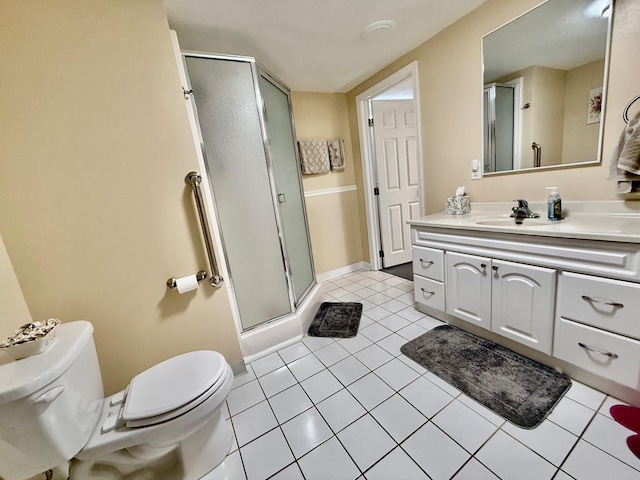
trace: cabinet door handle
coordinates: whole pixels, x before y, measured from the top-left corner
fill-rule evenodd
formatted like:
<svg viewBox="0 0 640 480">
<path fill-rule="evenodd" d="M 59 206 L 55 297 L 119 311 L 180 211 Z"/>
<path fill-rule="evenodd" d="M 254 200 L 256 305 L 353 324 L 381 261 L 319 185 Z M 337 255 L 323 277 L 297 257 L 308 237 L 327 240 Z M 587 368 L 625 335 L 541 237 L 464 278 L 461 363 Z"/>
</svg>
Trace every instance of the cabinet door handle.
<svg viewBox="0 0 640 480">
<path fill-rule="evenodd" d="M 483 264 L 480 264 L 480 267 L 482 268 L 483 274 L 486 270 L 487 265 L 485 263 L 481 263 Z"/>
<path fill-rule="evenodd" d="M 426 261 L 422 259 L 420 259 L 420 261 L 423 265 L 430 266 L 434 264 L 434 262 L 432 261 Z"/>
<path fill-rule="evenodd" d="M 618 355 L 614 353 L 610 352 L 606 352 L 596 349 L 578 341 L 578 345 L 582 348 L 588 351 L 612 358 L 613 359 L 618 358 Z"/>
<path fill-rule="evenodd" d="M 424 295 L 425 293 L 430 295 L 431 296 L 435 295 L 435 292 L 431 291 L 428 291 L 423 288 L 421 288 L 421 292 L 422 291 Z"/>
<path fill-rule="evenodd" d="M 582 295 L 581 298 L 586 301 L 590 302 L 604 305 L 611 306 L 615 308 L 622 308 L 625 306 L 621 303 L 615 302 L 607 302 L 605 301 L 592 298 L 586 295 Z"/>
<path fill-rule="evenodd" d="M 493 267 L 492 265 L 492 270 L 496 272 L 498 271 L 499 267 L 494 265 Z"/>
</svg>

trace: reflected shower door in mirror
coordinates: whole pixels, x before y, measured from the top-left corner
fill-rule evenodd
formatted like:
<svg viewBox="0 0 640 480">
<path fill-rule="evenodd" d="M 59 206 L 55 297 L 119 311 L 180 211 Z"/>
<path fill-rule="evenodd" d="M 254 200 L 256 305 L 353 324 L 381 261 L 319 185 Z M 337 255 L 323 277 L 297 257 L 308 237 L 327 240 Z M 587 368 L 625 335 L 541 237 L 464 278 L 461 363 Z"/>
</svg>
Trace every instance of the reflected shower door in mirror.
<svg viewBox="0 0 640 480">
<path fill-rule="evenodd" d="M 483 37 L 483 128 L 484 174 L 543 168 L 562 168 L 600 163 L 601 158 L 602 117 L 604 109 L 611 21 L 610 14 L 613 9 L 613 0 L 550 0 Z"/>
</svg>

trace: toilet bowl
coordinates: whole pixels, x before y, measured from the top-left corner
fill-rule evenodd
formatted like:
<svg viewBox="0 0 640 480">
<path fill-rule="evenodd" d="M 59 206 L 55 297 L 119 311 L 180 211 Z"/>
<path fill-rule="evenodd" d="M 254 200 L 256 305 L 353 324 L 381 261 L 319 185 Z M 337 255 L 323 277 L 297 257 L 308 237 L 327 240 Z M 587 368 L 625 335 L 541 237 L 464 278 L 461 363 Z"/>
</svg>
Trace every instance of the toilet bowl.
<svg viewBox="0 0 640 480">
<path fill-rule="evenodd" d="M 168 478 L 190 480 L 200 478 L 217 466 L 229 451 L 233 438 L 230 423 L 223 418 L 222 407 L 230 391 L 233 377 L 230 367 L 221 354 L 211 351 L 198 351 L 176 356 L 154 366 L 133 378 L 125 390 L 104 399 L 100 372 L 92 336 L 93 328 L 89 322 L 77 321 L 58 325 L 55 343 L 43 353 L 0 366 L 0 476 L 6 480 L 22 480 L 71 460 L 69 473 L 71 480 L 102 479 Z"/>
</svg>

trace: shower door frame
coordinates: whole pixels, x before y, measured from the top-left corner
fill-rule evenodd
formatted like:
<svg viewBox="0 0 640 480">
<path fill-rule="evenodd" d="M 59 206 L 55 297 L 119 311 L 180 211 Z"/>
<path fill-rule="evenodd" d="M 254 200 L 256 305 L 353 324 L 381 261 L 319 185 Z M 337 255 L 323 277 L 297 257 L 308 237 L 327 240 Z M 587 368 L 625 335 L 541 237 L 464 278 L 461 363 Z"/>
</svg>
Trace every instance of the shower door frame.
<svg viewBox="0 0 640 480">
<path fill-rule="evenodd" d="M 194 96 L 184 92 L 194 116 L 194 129 L 202 156 L 198 158 L 203 165 L 206 179 L 209 189 L 205 189 L 215 218 L 217 235 L 223 259 L 222 264 L 228 283 L 230 300 L 239 334 L 243 334 L 272 323 L 296 313 L 297 308 L 317 284 L 309 231 L 304 192 L 299 168 L 297 167 L 298 187 L 302 193 L 301 197 L 312 276 L 312 282 L 300 296 L 300 300 L 296 301 L 294 287 L 285 235 L 283 229 L 283 221 L 278 203 L 273 155 L 271 151 L 265 107 L 259 83 L 261 75 L 285 94 L 287 98 L 293 140 L 297 146 L 290 92 L 285 85 L 263 67 L 252 57 L 224 54 L 218 54 L 190 51 L 181 51 L 180 58 L 184 71 L 187 88 L 191 91 L 192 87 L 185 57 L 190 57 L 248 63 L 251 70 L 252 80 L 266 163 L 272 204 L 274 208 L 274 214 L 288 294 L 290 311 L 246 328 L 243 325 L 226 247 L 222 225 L 216 202 L 207 155 L 200 125 L 197 107 Z M 297 148 L 294 148 L 297 165 L 299 165 L 299 154 Z"/>
</svg>

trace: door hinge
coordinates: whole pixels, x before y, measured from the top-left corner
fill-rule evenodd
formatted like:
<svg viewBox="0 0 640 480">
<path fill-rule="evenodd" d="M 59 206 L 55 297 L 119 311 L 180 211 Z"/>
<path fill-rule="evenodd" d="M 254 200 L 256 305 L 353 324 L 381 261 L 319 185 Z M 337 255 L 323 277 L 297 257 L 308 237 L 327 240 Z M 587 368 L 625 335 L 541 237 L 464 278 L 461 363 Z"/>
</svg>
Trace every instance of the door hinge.
<svg viewBox="0 0 640 480">
<path fill-rule="evenodd" d="M 375 196 L 379 195 L 379 189 L 378 187 L 374 187 L 374 195 L 377 195 Z"/>
<path fill-rule="evenodd" d="M 374 125 L 374 120 L 373 118 L 369 118 L 368 121 L 368 125 L 369 127 L 373 127 Z"/>
<path fill-rule="evenodd" d="M 382 250 L 380 250 L 379 253 L 380 258 L 384 258 L 384 251 Z"/>
</svg>

